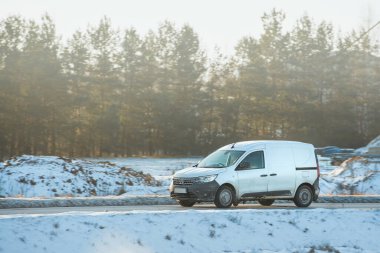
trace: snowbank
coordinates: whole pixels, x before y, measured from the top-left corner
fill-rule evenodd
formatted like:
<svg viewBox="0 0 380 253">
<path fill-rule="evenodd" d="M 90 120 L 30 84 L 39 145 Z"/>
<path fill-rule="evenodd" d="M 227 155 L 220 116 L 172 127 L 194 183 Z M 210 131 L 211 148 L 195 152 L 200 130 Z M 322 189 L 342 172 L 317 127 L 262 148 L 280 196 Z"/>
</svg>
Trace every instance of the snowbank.
<svg viewBox="0 0 380 253">
<path fill-rule="evenodd" d="M 380 194 L 380 158 L 372 158 L 354 157 L 347 160 L 338 167 L 330 172 L 321 176 L 320 182 L 321 194 L 326 194 L 368 195 L 376 195 Z"/>
<path fill-rule="evenodd" d="M 140 205 L 168 205 L 177 204 L 177 202 L 173 199 L 168 196 L 162 195 L 125 195 L 127 194 L 119 196 L 93 197 L 65 197 L 43 198 L 0 198 L 0 208 L 31 208 L 54 207 L 69 207 L 92 206 L 117 206 Z M 380 203 L 380 197 L 376 199 Z M 374 202 L 372 199 L 366 202 Z"/>
<path fill-rule="evenodd" d="M 0 165 L 0 196 L 7 197 L 15 197 L 19 196 L 28 197 L 89 196 L 121 195 L 125 193 L 134 194 L 156 194 L 162 192 L 167 192 L 167 186 L 162 186 L 162 183 L 149 174 L 140 171 L 136 171 L 130 168 L 118 166 L 109 162 L 98 162 L 74 159 L 52 156 L 31 156 L 23 155 L 6 161 Z"/>
<path fill-rule="evenodd" d="M 143 211 L 96 213 L 78 212 L 50 215 L 20 215 L 0 216 L 0 251 L 16 253 L 26 252 L 35 253 L 46 252 L 55 253 L 78 252 L 86 253 L 109 252 L 131 252 L 135 253 L 150 252 L 161 252 L 165 253 L 178 252 L 268 252 L 350 252 L 378 252 L 380 245 L 378 238 L 380 231 L 380 210 L 372 210 L 335 209 L 333 210 L 321 209 L 267 210 L 209 210 L 163 211 L 157 212 Z"/>
</svg>

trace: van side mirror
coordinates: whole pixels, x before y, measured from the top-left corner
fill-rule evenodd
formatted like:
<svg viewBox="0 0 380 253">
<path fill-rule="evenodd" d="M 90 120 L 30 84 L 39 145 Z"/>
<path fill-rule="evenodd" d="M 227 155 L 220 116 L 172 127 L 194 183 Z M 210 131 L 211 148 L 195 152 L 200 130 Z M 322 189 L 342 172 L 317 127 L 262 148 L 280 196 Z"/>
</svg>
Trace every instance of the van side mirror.
<svg viewBox="0 0 380 253">
<path fill-rule="evenodd" d="M 237 169 L 240 170 L 246 169 L 250 167 L 250 163 L 246 161 L 241 162 L 238 166 Z"/>
</svg>

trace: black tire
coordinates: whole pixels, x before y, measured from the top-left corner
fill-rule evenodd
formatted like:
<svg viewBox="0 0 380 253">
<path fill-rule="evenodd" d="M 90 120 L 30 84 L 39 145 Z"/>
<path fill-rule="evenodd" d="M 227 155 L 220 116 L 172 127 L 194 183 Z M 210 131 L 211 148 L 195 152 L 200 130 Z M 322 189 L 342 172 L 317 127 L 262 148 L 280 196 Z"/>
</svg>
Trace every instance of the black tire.
<svg viewBox="0 0 380 253">
<path fill-rule="evenodd" d="M 312 189 L 308 186 L 307 185 L 303 185 L 298 188 L 294 198 L 294 202 L 297 207 L 307 207 L 312 203 L 314 196 Z"/>
<path fill-rule="evenodd" d="M 179 204 L 184 207 L 191 207 L 196 203 L 195 201 L 187 200 L 179 200 Z"/>
<path fill-rule="evenodd" d="M 235 193 L 233 189 L 231 189 L 231 187 L 224 185 L 218 189 L 218 190 L 215 196 L 214 203 L 218 208 L 229 208 L 233 203 L 235 199 Z"/>
<path fill-rule="evenodd" d="M 260 205 L 265 206 L 271 206 L 274 202 L 276 200 L 272 199 L 259 199 L 258 201 Z"/>
</svg>

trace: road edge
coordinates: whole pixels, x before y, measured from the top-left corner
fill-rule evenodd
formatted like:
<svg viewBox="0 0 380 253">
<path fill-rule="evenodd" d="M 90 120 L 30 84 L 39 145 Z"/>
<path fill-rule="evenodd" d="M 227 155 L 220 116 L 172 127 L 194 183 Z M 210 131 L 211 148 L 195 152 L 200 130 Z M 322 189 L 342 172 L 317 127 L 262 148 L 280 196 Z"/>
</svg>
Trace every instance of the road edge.
<svg viewBox="0 0 380 253">
<path fill-rule="evenodd" d="M 125 196 L 87 197 L 62 197 L 45 199 L 37 198 L 0 198 L 0 209 L 19 208 L 35 208 L 58 207 L 71 207 L 94 206 L 119 206 L 142 205 L 172 205 L 177 203 L 176 201 L 168 196 L 156 195 L 150 195 L 148 196 L 145 195 L 141 196 Z M 316 202 L 319 203 L 380 203 L 380 196 L 366 195 L 344 196 L 346 195 L 336 195 L 334 196 L 320 196 Z"/>
</svg>

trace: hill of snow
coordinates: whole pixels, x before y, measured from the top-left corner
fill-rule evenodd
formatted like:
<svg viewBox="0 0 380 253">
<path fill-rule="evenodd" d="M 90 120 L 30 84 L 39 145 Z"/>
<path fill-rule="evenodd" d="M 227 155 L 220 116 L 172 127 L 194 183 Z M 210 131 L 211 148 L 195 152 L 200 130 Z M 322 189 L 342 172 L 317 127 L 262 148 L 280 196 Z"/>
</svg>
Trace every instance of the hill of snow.
<svg viewBox="0 0 380 253">
<path fill-rule="evenodd" d="M 374 153 L 378 154 L 379 151 L 380 153 L 380 135 L 378 136 L 370 142 L 369 142 L 367 146 L 359 148 L 355 150 L 355 153 L 359 154 L 363 154 Z"/>
<path fill-rule="evenodd" d="M 321 175 L 320 183 L 321 193 L 324 194 L 331 194 L 366 195 L 380 195 L 380 158 L 372 158 L 354 157 L 347 160 L 338 167 L 327 173 Z"/>
<path fill-rule="evenodd" d="M 118 166 L 109 162 L 98 162 L 65 158 L 52 156 L 30 156 L 24 155 L 6 161 L 0 165 L 0 196 L 9 197 L 23 196 L 24 197 L 47 197 L 70 196 L 95 196 L 120 195 L 125 193 L 134 194 L 146 194 L 159 193 L 167 190 L 167 186 L 163 186 L 162 183 L 149 174 L 140 171 L 136 171 L 130 168 Z"/>
</svg>

